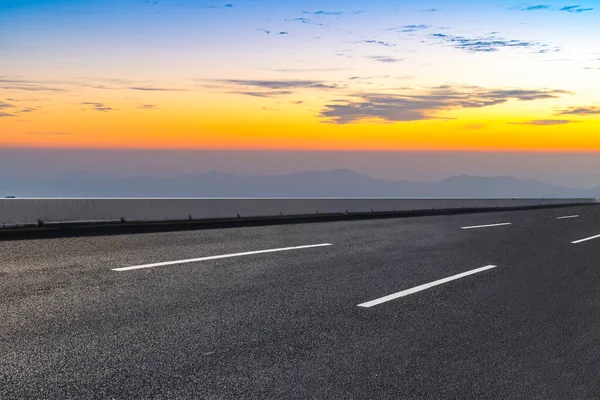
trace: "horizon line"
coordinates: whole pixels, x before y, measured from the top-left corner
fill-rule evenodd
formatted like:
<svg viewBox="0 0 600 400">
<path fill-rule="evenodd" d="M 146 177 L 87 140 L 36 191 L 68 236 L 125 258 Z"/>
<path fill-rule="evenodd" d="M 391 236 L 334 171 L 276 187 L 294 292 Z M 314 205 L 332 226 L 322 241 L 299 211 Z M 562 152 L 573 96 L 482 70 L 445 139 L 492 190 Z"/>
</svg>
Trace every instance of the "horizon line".
<svg viewBox="0 0 600 400">
<path fill-rule="evenodd" d="M 262 152 L 279 153 L 371 153 L 375 154 L 380 153 L 479 153 L 483 154 L 496 153 L 519 154 L 600 154 L 600 149 L 570 149 L 566 150 L 562 149 L 378 149 L 295 149 L 288 149 L 250 148 L 246 149 L 234 148 L 146 148 L 142 147 L 122 148 L 100 147 L 4 147 L 0 146 L 0 151 L 105 151 L 126 152 L 126 151 L 149 152 L 229 152 L 233 153 L 237 152 L 254 153 Z"/>
</svg>

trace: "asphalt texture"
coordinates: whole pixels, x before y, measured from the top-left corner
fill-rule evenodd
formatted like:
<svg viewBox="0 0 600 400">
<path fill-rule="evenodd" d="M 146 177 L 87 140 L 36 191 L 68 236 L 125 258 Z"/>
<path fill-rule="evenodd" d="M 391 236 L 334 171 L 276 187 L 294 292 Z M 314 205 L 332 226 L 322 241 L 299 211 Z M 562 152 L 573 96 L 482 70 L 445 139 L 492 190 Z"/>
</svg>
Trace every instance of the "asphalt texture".
<svg viewBox="0 0 600 400">
<path fill-rule="evenodd" d="M 600 238 L 577 244 L 571 242 L 600 234 L 600 207 L 585 207 L 396 219 L 254 227 L 196 231 L 0 242 L 0 399 L 545 399 L 600 399 Z M 323 243 L 333 246 L 236 257 L 121 272 L 113 268 Z M 359 304 L 488 265 L 498 267 L 369 308 L 360 308 Z M 467 230 L 460 227 L 509 222 L 513 225 Z M 556 220 L 561 216 L 579 214 L 579 218 Z"/>
</svg>

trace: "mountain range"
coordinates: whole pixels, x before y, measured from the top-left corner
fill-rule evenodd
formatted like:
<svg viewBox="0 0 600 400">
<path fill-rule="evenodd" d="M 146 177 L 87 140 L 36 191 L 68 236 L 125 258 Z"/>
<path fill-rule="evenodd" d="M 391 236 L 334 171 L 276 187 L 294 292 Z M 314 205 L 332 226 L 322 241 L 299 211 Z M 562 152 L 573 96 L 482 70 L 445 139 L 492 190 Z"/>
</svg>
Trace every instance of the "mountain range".
<svg viewBox="0 0 600 400">
<path fill-rule="evenodd" d="M 373 178 L 345 169 L 328 171 L 309 171 L 278 175 L 251 175 L 243 176 L 211 171 L 205 173 L 184 175 L 169 178 L 148 176 L 121 177 L 90 172 L 74 172 L 61 174 L 49 179 L 32 179 L 0 178 L 0 196 L 33 197 L 540 197 L 544 198 L 559 197 L 600 197 L 600 187 L 590 188 L 566 187 L 533 180 L 525 180 L 509 177 L 456 176 L 435 182 L 416 182 L 405 180 L 392 181 Z"/>
</svg>

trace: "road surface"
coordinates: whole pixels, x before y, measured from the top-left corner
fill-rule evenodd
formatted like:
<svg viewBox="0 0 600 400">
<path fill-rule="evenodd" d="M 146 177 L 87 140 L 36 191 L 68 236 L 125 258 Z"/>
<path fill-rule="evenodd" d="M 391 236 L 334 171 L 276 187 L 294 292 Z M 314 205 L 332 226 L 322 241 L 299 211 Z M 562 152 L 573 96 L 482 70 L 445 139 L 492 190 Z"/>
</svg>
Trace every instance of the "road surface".
<svg viewBox="0 0 600 400">
<path fill-rule="evenodd" d="M 185 232 L 0 242 L 0 398 L 174 399 L 596 399 L 600 394 L 600 207 L 584 207 L 397 219 L 307 224 Z"/>
</svg>

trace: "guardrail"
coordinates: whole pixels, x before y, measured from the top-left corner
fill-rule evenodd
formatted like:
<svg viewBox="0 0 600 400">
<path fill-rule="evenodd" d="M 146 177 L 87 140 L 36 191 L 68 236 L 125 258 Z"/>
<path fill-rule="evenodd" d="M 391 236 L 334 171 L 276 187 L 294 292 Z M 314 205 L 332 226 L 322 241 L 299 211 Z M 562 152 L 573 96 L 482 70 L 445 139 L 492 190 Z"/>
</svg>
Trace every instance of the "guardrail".
<svg viewBox="0 0 600 400">
<path fill-rule="evenodd" d="M 508 209 L 518 208 L 565 206 L 569 205 L 598 203 L 599 199 L 459 199 L 452 198 L 438 199 L 391 199 L 375 198 L 371 199 L 335 198 L 323 198 L 289 199 L 284 199 L 0 199 L 0 227 L 24 227 L 34 225 L 125 222 L 192 221 L 313 216 L 324 215 L 355 215 L 371 213 L 399 213 L 433 211 Z"/>
</svg>

